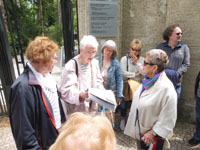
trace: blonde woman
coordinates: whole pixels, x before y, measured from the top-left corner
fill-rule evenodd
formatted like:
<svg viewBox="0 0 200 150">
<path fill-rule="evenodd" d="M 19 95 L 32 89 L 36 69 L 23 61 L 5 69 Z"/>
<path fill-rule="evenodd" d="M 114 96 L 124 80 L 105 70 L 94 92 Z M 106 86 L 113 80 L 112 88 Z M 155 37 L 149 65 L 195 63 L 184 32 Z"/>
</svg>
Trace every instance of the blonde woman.
<svg viewBox="0 0 200 150">
<path fill-rule="evenodd" d="M 126 90 L 125 89 L 128 82 L 128 79 L 131 79 L 135 81 L 136 85 L 132 85 L 137 87 L 142 80 L 143 78 L 143 67 L 144 57 L 141 56 L 141 51 L 143 46 L 142 41 L 138 39 L 133 39 L 130 44 L 129 53 L 125 56 L 121 58 L 120 62 L 123 74 L 124 82 L 124 90 L 123 92 L 125 97 L 120 106 L 121 116 L 120 129 L 123 130 L 124 130 L 126 121 L 126 117 L 128 104 L 130 104 L 132 100 L 132 98 L 130 95 L 130 93 L 126 94 Z"/>
<path fill-rule="evenodd" d="M 106 117 L 100 116 L 93 116 L 85 114 L 78 112 L 76 112 L 70 116 L 70 119 L 64 125 L 60 134 L 55 142 L 50 148 L 50 150 L 116 150 L 116 138 L 113 130 L 111 125 L 109 121 Z"/>
</svg>

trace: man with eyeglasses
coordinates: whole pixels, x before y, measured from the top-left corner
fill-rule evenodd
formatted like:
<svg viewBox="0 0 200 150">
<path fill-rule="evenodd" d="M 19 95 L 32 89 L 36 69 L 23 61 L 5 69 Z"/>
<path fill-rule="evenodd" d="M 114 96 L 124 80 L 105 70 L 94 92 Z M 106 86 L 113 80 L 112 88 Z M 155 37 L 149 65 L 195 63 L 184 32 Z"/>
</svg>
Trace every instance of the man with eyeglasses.
<svg viewBox="0 0 200 150">
<path fill-rule="evenodd" d="M 179 25 L 175 24 L 176 25 L 171 25 L 167 27 L 163 33 L 163 39 L 167 42 L 161 43 L 155 48 L 164 50 L 167 54 L 169 59 L 169 63 L 167 66 L 165 71 L 169 79 L 171 80 L 175 87 L 177 93 L 178 99 L 180 99 L 181 87 L 181 86 L 183 75 L 188 69 L 190 65 L 190 52 L 189 47 L 185 44 L 181 43 L 182 36 L 183 34 L 181 29 Z"/>
</svg>

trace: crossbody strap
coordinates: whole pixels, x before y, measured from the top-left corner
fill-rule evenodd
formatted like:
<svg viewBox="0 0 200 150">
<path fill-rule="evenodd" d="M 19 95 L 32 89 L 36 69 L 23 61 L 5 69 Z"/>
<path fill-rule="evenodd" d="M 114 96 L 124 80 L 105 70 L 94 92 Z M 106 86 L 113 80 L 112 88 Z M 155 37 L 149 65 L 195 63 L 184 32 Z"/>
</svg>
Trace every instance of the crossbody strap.
<svg viewBox="0 0 200 150">
<path fill-rule="evenodd" d="M 71 59 L 74 60 L 75 64 L 75 69 L 77 77 L 78 77 L 78 65 L 76 60 L 75 59 Z"/>
<path fill-rule="evenodd" d="M 135 123 L 135 127 L 137 122 L 138 122 L 139 134 L 140 138 L 142 138 L 141 129 L 140 128 L 139 115 L 139 111 L 137 107 L 136 112 L 136 116 Z"/>
<path fill-rule="evenodd" d="M 127 72 L 128 70 L 128 56 L 126 56 L 127 58 Z"/>
</svg>

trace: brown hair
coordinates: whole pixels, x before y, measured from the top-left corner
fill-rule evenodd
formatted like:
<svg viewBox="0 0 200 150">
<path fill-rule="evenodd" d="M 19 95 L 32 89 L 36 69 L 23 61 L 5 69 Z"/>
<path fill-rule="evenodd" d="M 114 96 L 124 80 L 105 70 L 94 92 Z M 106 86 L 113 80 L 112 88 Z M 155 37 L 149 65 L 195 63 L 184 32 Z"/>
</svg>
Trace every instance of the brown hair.
<svg viewBox="0 0 200 150">
<path fill-rule="evenodd" d="M 51 59 L 58 49 L 58 45 L 52 40 L 47 37 L 43 37 L 39 36 L 34 39 L 34 40 L 30 42 L 28 46 L 25 54 L 28 60 L 33 63 L 40 63 L 38 62 L 43 61 L 44 64 L 46 64 L 52 61 L 51 60 Z"/>
<path fill-rule="evenodd" d="M 177 24 L 173 24 L 175 25 L 171 25 L 167 27 L 163 33 L 163 39 L 168 42 L 169 40 L 170 35 L 171 36 L 173 32 L 176 27 L 181 27 Z"/>
<path fill-rule="evenodd" d="M 76 150 L 81 148 L 81 150 L 116 150 L 116 138 L 113 130 L 111 124 L 107 118 L 103 116 L 93 116 L 78 112 L 72 114 L 70 118 L 64 125 L 61 132 L 55 142 L 50 148 L 50 150 L 59 150 L 70 149 Z"/>
</svg>

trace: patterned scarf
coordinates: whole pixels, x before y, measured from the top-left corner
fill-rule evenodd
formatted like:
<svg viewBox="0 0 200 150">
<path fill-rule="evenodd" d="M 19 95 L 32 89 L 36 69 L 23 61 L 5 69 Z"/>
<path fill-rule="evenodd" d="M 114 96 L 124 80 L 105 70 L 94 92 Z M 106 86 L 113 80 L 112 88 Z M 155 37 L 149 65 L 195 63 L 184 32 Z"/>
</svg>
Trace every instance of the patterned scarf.
<svg viewBox="0 0 200 150">
<path fill-rule="evenodd" d="M 154 85 L 154 84 L 157 80 L 162 72 L 159 73 L 157 73 L 152 79 L 148 78 L 145 74 L 143 81 L 142 79 L 142 89 L 140 93 L 140 97 L 141 95 L 144 91 L 145 90 L 149 89 L 150 87 Z"/>
</svg>

